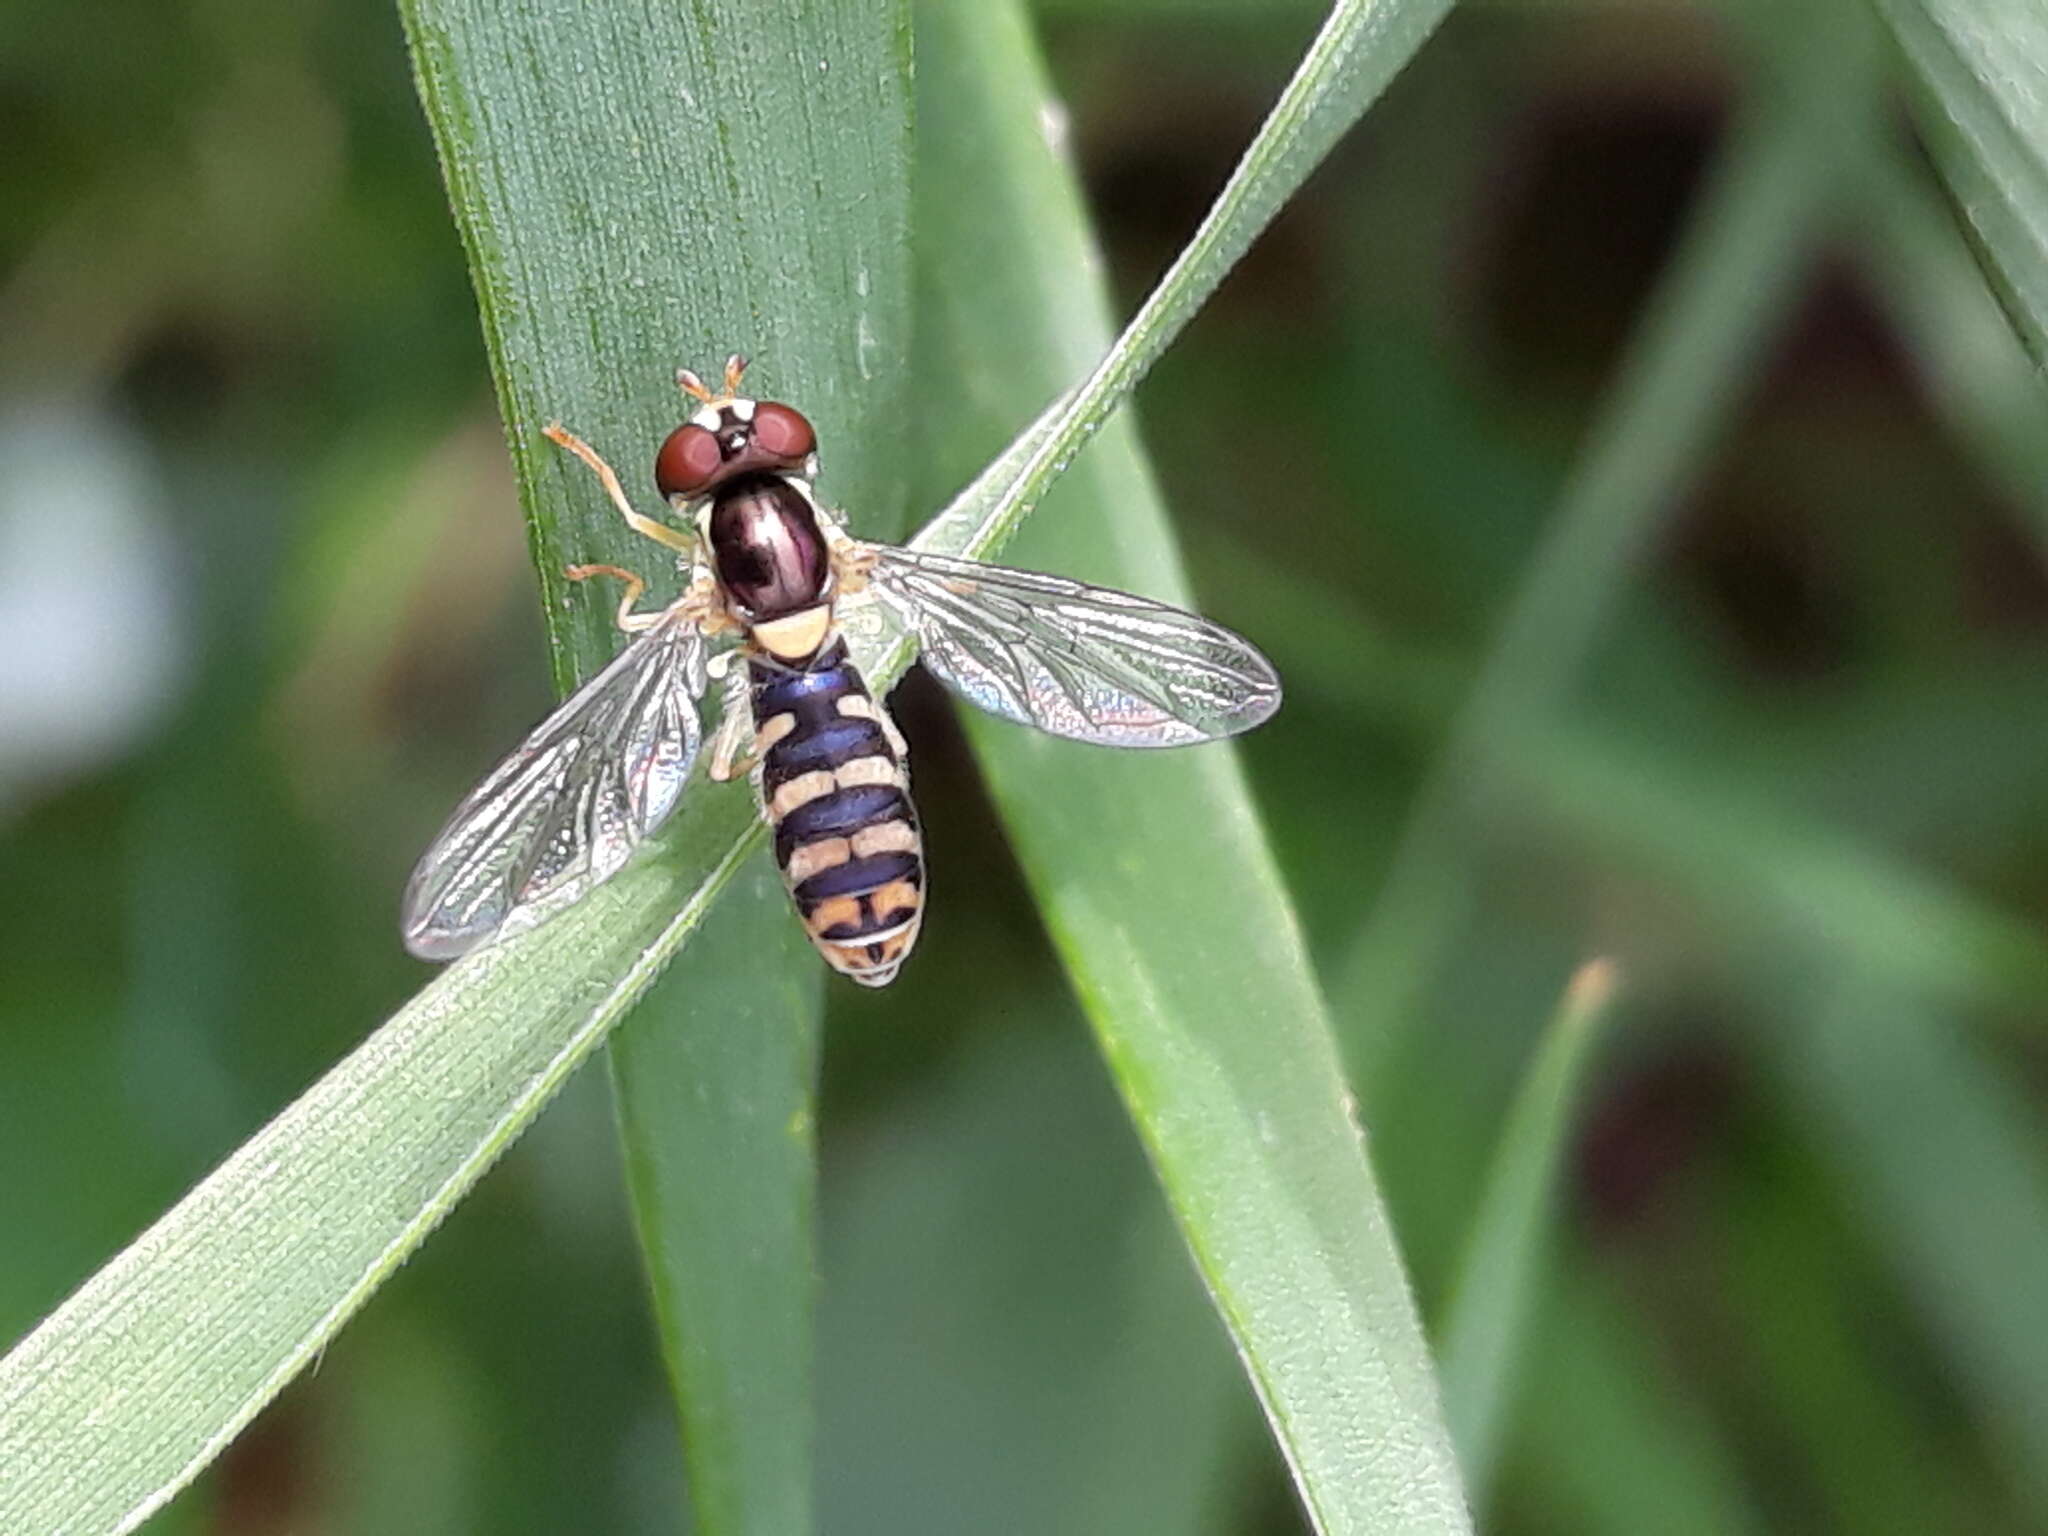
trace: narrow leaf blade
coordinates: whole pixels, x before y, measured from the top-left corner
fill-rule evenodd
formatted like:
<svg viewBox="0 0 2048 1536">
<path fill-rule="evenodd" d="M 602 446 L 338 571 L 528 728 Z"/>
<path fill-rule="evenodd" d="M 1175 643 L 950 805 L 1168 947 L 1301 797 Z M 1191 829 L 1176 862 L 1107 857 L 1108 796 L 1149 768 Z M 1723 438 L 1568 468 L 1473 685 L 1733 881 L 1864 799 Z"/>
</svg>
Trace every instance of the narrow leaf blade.
<svg viewBox="0 0 2048 1536">
<path fill-rule="evenodd" d="M 1979 252 L 2020 336 L 2038 363 L 2048 363 L 2048 100 L 2040 85 L 2048 75 L 2048 15 L 2028 0 L 1876 0 L 1920 86 L 1925 108 L 1920 119 L 1960 211 L 1969 222 Z"/>
<path fill-rule="evenodd" d="M 665 1352 L 683 1422 L 693 1514 L 705 1532 L 803 1532 L 811 1527 L 815 1165 L 812 1126 L 824 978 L 769 859 L 752 857 L 706 923 L 705 934 L 613 1039 L 610 1052 L 634 1208 Z"/>
<path fill-rule="evenodd" d="M 586 7 L 406 0 L 423 90 L 470 253 L 503 410 L 517 445 L 558 416 L 617 457 L 627 486 L 644 488 L 654 448 L 690 404 L 669 382 L 680 364 L 712 375 L 732 351 L 754 358 L 749 388 L 802 403 L 827 447 L 822 489 L 856 510 L 864 531 L 896 535 L 905 510 L 901 360 L 908 348 L 909 99 L 907 17 L 901 4 L 773 8 L 745 15 L 722 8 Z M 810 1529 L 814 1174 L 808 1132 L 823 981 L 765 858 L 755 857 L 710 946 L 694 948 L 641 1005 L 613 1060 L 626 1167 L 692 1476 L 693 1507 L 706 1536 L 785 1536 Z M 600 559 L 643 571 L 669 564 L 665 551 L 629 532 L 584 469 L 548 445 L 517 458 L 543 590 L 560 590 L 564 566 Z M 588 673 L 615 645 L 606 593 L 548 606 L 561 672 Z"/>
<path fill-rule="evenodd" d="M 1412 1301 L 1348 1104 L 1328 1022 L 1234 751 L 1222 745 L 1155 755 L 1092 750 L 969 714 L 967 729 L 1042 908 L 1193 1255 L 1242 1357 L 1317 1530 L 1465 1530 L 1466 1518 Z M 1096 351 L 1107 324 L 1075 187 L 1043 142 L 1038 61 L 1015 6 L 929 2 L 918 11 L 926 47 L 919 119 L 940 153 L 921 165 L 920 231 L 931 258 L 927 312 L 943 319 L 930 352 L 924 418 L 960 458 Z M 1063 483 L 1059 513 L 1034 523 L 1019 540 L 1016 561 L 1183 603 L 1187 588 L 1151 477 L 1127 424 L 1117 422 Z M 1392 62 L 1340 37 L 1351 8 L 1341 7 L 1288 95 L 1312 100 L 1319 69 L 1353 67 L 1383 81 Z M 1031 232 L 993 252 L 978 233 L 992 226 Z M 1198 239 L 1186 281 L 1213 281 Z M 1172 306 L 1147 305 L 1154 325 L 1173 326 Z M 1002 166 L 1001 176 L 969 176 L 965 167 Z"/>
<path fill-rule="evenodd" d="M 1465 1479 L 1477 1502 L 1491 1478 L 1549 1245 L 1549 1221 L 1557 1176 L 1583 1072 L 1608 1015 L 1617 977 L 1611 961 L 1589 961 L 1574 977 L 1545 1034 L 1501 1136 L 1450 1292 L 1439 1351 L 1446 1414 Z"/>
</svg>

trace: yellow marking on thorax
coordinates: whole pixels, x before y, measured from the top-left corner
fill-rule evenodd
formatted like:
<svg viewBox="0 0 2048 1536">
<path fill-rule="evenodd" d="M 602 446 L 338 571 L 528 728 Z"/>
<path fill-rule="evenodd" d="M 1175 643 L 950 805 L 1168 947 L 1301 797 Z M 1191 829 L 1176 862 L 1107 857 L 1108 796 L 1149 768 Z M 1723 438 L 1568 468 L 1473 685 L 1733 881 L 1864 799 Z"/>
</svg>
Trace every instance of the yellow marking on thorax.
<svg viewBox="0 0 2048 1536">
<path fill-rule="evenodd" d="M 766 651 L 783 661 L 800 661 L 813 655 L 823 644 L 832 629 L 833 607 L 827 602 L 772 620 L 753 624 L 750 630 L 751 638 Z"/>
<path fill-rule="evenodd" d="M 796 727 L 796 716 L 790 712 L 783 712 L 772 716 L 757 725 L 755 735 L 755 753 L 764 753 L 788 736 Z"/>
<path fill-rule="evenodd" d="M 837 712 L 843 717 L 857 718 L 871 720 L 877 720 L 877 709 L 872 699 L 864 694 L 851 693 L 841 695 L 837 700 Z"/>
</svg>

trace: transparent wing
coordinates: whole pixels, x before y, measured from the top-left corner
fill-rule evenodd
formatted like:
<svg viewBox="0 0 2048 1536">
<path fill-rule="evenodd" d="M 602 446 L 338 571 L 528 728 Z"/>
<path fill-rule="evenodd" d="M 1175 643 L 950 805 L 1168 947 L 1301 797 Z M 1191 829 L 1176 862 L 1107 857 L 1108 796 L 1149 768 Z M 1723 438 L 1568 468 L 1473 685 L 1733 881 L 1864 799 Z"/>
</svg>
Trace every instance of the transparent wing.
<svg viewBox="0 0 2048 1536">
<path fill-rule="evenodd" d="M 926 667 L 968 702 L 998 716 L 1081 741 L 1121 747 L 1164 747 L 1194 743 L 1246 731 L 1270 717 L 1280 704 L 1281 683 L 1268 660 L 1242 636 L 1191 613 L 1130 594 L 1027 571 L 885 546 L 871 546 L 878 558 L 870 579 L 879 597 L 919 638 Z"/>
<path fill-rule="evenodd" d="M 675 808 L 699 748 L 701 731 L 696 702 L 705 686 L 705 645 L 697 627 L 671 610 L 557 709 L 461 803 L 418 863 L 403 897 L 402 930 L 407 948 L 424 959 L 450 960 L 495 934 L 529 928 L 611 876 Z"/>
</svg>

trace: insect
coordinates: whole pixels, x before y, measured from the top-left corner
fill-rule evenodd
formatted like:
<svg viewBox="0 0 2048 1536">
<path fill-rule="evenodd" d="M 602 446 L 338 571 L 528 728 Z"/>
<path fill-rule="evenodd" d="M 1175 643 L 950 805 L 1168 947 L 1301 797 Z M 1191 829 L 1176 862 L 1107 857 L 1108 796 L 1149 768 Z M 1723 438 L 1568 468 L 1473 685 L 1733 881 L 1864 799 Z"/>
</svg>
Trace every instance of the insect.
<svg viewBox="0 0 2048 1536">
<path fill-rule="evenodd" d="M 892 981 L 916 940 L 924 912 L 925 861 L 902 737 L 848 653 L 840 608 L 877 601 L 886 618 L 915 636 L 926 669 L 975 707 L 1065 738 L 1115 747 L 1170 747 L 1221 738 L 1259 725 L 1279 707 L 1280 683 L 1270 663 L 1245 639 L 1196 615 L 1146 599 L 1053 576 L 855 540 L 812 491 L 818 465 L 815 430 L 794 407 L 740 395 L 744 358 L 732 356 L 716 392 L 686 368 L 676 381 L 698 406 L 658 449 L 655 483 L 683 527 L 635 511 L 614 470 L 583 440 L 551 423 L 544 435 L 588 465 L 629 526 L 675 555 L 686 585 L 664 608 L 637 608 L 646 581 L 615 565 L 570 566 L 570 579 L 614 578 L 623 583 L 615 622 L 631 641 L 467 796 L 421 858 L 404 893 L 402 927 L 407 948 L 424 959 L 451 959 L 492 937 L 530 928 L 612 876 L 677 807 L 702 744 L 698 700 L 721 674 L 724 700 L 707 770 L 713 781 L 750 773 L 796 911 L 825 961 L 858 983 L 875 988 Z"/>
</svg>

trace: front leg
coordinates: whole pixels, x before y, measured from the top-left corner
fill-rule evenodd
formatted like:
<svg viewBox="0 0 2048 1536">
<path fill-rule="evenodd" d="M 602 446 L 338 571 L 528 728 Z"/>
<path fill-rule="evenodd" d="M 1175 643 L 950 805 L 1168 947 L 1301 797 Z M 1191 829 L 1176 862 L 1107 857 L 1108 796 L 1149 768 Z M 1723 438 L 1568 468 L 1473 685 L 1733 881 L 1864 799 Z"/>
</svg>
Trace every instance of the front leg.
<svg viewBox="0 0 2048 1536">
<path fill-rule="evenodd" d="M 543 436 L 578 457 L 595 473 L 606 493 L 630 528 L 683 556 L 687 560 L 694 561 L 696 542 L 691 534 L 644 516 L 633 508 L 611 466 L 584 441 L 552 421 L 543 428 Z"/>
</svg>

